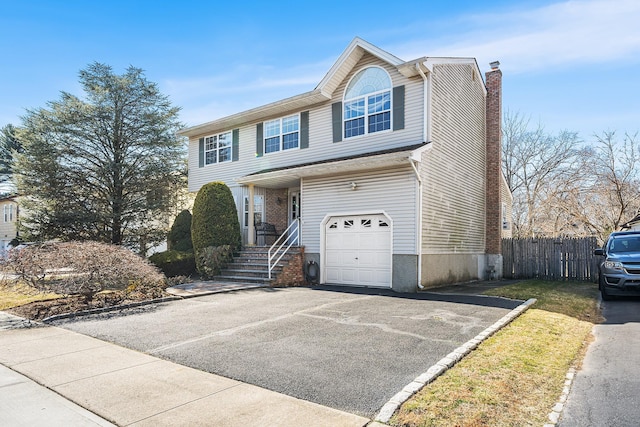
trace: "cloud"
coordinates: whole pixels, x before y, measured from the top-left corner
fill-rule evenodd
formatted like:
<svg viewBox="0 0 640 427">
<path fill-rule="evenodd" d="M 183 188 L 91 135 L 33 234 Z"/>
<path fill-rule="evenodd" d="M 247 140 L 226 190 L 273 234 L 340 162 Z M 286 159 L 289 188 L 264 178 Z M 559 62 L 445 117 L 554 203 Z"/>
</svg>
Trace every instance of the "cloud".
<svg viewBox="0 0 640 427">
<path fill-rule="evenodd" d="M 640 51 L 640 26 L 638 22 L 640 15 L 640 3 L 636 0 L 592 0 L 588 1 L 566 1 L 532 9 L 463 16 L 451 24 L 460 27 L 459 35 L 439 40 L 434 45 L 434 40 L 413 42 L 397 48 L 403 58 L 408 59 L 424 56 L 453 56 L 476 57 L 481 67 L 498 58 L 509 72 L 518 73 L 542 70 L 551 67 L 572 67 L 616 61 L 636 61 Z M 438 46 L 425 53 L 425 46 Z"/>
</svg>

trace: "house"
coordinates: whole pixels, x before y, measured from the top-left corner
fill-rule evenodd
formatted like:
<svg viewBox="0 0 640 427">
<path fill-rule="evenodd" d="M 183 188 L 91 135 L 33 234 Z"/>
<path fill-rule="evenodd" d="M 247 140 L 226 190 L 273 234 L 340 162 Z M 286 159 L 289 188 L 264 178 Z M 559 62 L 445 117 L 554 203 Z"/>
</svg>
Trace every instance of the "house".
<svg viewBox="0 0 640 427">
<path fill-rule="evenodd" d="M 632 231 L 636 230 L 640 231 L 640 214 L 639 214 L 629 221 L 621 226 L 622 229 Z"/>
<path fill-rule="evenodd" d="M 420 288 L 502 275 L 501 236 L 510 233 L 511 198 L 501 172 L 501 72 L 497 61 L 486 74 L 486 84 L 474 58 L 422 57 L 407 62 L 361 39 L 355 37 L 314 90 L 183 130 L 181 134 L 189 138 L 189 191 L 195 192 L 207 182 L 222 181 L 231 188 L 237 205 L 245 246 L 263 243 L 254 231 L 256 223 L 269 222 L 280 232 L 286 229 L 304 249 L 305 262 L 317 262 L 320 283 L 389 288 L 401 292 L 414 292 Z"/>
<path fill-rule="evenodd" d="M 18 220 L 18 205 L 16 196 L 8 195 L 0 196 L 0 212 L 2 213 L 2 217 L 0 220 L 0 252 L 6 251 L 9 247 L 10 242 L 17 238 L 18 234 L 17 228 Z"/>
</svg>

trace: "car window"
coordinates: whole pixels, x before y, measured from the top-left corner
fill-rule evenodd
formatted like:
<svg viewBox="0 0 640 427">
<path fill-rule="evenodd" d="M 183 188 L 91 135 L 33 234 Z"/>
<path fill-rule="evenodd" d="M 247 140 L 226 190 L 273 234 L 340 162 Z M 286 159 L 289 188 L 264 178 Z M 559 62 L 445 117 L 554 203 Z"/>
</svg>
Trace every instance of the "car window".
<svg viewBox="0 0 640 427">
<path fill-rule="evenodd" d="M 609 252 L 612 253 L 640 252 L 640 236 L 626 236 L 622 237 L 613 238 L 610 243 L 609 248 Z"/>
</svg>

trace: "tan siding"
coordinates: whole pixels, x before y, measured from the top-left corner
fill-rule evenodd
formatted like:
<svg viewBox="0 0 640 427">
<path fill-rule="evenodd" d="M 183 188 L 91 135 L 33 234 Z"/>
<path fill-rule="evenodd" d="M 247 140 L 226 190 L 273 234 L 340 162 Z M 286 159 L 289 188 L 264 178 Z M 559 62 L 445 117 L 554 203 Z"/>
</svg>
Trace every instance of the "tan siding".
<svg viewBox="0 0 640 427">
<path fill-rule="evenodd" d="M 439 65 L 434 67 L 432 78 L 432 131 L 433 149 L 425 153 L 420 172 L 424 178 L 423 207 L 423 253 L 484 253 L 485 193 L 485 102 L 481 79 L 476 75 L 474 80 L 474 68 L 468 65 Z"/>
<path fill-rule="evenodd" d="M 423 83 L 420 77 L 408 79 L 403 76 L 393 67 L 386 64 L 370 54 L 365 54 L 334 92 L 332 100 L 309 109 L 309 148 L 288 150 L 256 157 L 256 122 L 240 127 L 239 154 L 239 161 L 206 166 L 202 168 L 198 168 L 198 138 L 191 138 L 189 153 L 189 191 L 197 191 L 203 184 L 213 181 L 222 181 L 231 186 L 235 186 L 235 179 L 263 169 L 293 165 L 399 147 L 423 142 Z M 331 103 L 342 100 L 344 89 L 352 75 L 366 65 L 381 65 L 391 74 L 393 86 L 405 85 L 405 129 L 397 131 L 387 131 L 332 143 L 332 128 Z M 290 114 L 299 113 L 292 110 Z"/>
<path fill-rule="evenodd" d="M 393 219 L 393 254 L 416 254 L 416 196 L 417 188 L 415 176 L 409 166 L 407 168 L 309 179 L 304 179 L 302 185 L 302 235 L 302 240 L 307 253 L 320 253 L 320 225 L 326 214 L 355 214 L 376 211 L 385 211 Z M 350 183 L 357 182 L 357 189 L 352 191 Z"/>
</svg>

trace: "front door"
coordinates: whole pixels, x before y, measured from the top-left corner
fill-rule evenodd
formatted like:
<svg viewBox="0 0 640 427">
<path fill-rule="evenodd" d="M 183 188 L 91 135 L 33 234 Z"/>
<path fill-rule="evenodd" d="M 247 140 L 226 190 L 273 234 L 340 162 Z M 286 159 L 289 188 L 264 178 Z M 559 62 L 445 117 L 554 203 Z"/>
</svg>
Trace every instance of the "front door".
<svg viewBox="0 0 640 427">
<path fill-rule="evenodd" d="M 301 206 L 300 189 L 294 189 L 289 191 L 288 216 L 288 225 L 289 225 L 300 218 L 300 210 Z M 292 228 L 289 233 L 289 238 L 292 239 L 296 238 L 298 235 L 298 229 Z M 300 244 L 300 242 L 297 243 Z"/>
</svg>

